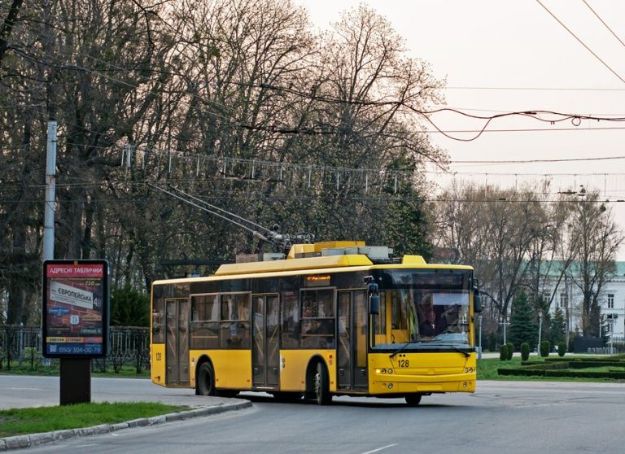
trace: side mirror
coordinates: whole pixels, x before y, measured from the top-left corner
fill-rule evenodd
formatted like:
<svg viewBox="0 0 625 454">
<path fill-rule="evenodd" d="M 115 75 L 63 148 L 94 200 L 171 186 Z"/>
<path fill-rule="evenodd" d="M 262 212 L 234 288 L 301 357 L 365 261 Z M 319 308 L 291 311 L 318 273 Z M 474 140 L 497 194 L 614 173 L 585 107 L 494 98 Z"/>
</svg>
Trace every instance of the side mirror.
<svg viewBox="0 0 625 454">
<path fill-rule="evenodd" d="M 367 277 L 366 282 L 368 283 L 367 288 L 369 299 L 369 313 L 372 315 L 378 315 L 379 313 L 380 303 L 379 288 L 378 284 L 374 282 L 372 277 Z"/>
<path fill-rule="evenodd" d="M 380 298 L 379 294 L 370 294 L 369 301 L 370 299 L 369 312 L 372 315 L 378 315 L 379 313 L 380 302 Z"/>
<path fill-rule="evenodd" d="M 481 313 L 482 311 L 481 296 L 479 291 L 476 287 L 474 290 L 474 312 L 477 313 Z"/>
</svg>

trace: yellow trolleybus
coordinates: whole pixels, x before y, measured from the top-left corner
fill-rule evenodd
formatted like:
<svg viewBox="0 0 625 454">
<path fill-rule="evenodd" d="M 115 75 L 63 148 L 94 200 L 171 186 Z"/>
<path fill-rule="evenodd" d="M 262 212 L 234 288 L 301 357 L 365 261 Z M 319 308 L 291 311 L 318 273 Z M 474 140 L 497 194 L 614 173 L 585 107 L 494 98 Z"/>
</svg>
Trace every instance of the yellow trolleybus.
<svg viewBox="0 0 625 454">
<path fill-rule="evenodd" d="M 282 400 L 309 398 L 328 405 L 333 395 L 403 397 L 409 405 L 418 405 L 423 395 L 451 392 L 474 392 L 476 383 L 476 367 L 474 314 L 480 309 L 471 266 L 428 264 L 419 255 L 392 259 L 386 247 L 368 247 L 362 242 L 327 242 L 293 245 L 286 259 L 222 265 L 213 276 L 155 281 L 152 286 L 151 305 L 151 378 L 154 383 L 165 386 L 194 388 L 197 394 L 231 396 L 241 391 L 265 391 Z"/>
</svg>

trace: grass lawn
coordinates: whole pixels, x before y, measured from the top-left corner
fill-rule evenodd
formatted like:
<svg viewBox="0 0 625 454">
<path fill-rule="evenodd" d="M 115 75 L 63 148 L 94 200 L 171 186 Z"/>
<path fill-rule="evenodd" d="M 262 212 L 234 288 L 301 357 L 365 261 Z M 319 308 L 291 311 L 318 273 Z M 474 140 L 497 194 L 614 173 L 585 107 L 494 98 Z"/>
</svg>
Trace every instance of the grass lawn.
<svg viewBox="0 0 625 454">
<path fill-rule="evenodd" d="M 19 435 L 93 426 L 101 424 L 109 424 L 122 422 L 138 418 L 150 417 L 187 409 L 189 407 L 175 406 L 149 402 L 129 402 L 125 403 L 91 403 L 61 406 L 0 410 L 0 437 Z"/>
<path fill-rule="evenodd" d="M 514 357 L 510 360 L 506 361 L 502 361 L 498 358 L 490 358 L 478 360 L 477 371 L 477 376 L 478 380 L 494 380 L 517 381 L 563 381 L 586 382 L 610 382 L 614 383 L 624 381 L 621 380 L 598 378 L 564 377 L 523 376 L 499 376 L 496 369 L 503 368 L 514 368 L 521 367 L 521 357 Z M 583 369 L 589 371 L 605 371 L 614 370 L 616 367 L 602 367 Z M 539 364 L 544 362 L 544 359 L 536 356 L 530 356 L 529 362 Z M 566 356 L 569 358 L 573 358 L 573 356 Z"/>
<path fill-rule="evenodd" d="M 6 365 L 0 369 L 0 374 L 13 375 L 28 375 L 51 376 L 59 376 L 59 366 L 56 364 L 49 366 L 43 366 L 38 364 L 33 367 L 25 361 L 21 366 L 18 362 L 11 363 L 11 369 L 7 369 Z M 149 378 L 149 370 L 144 370 L 139 374 L 136 373 L 136 368 L 124 365 L 118 373 L 114 372 L 112 365 L 107 365 L 107 369 L 106 372 L 101 372 L 98 367 L 93 368 L 92 373 L 92 377 L 106 377 L 129 378 Z"/>
</svg>

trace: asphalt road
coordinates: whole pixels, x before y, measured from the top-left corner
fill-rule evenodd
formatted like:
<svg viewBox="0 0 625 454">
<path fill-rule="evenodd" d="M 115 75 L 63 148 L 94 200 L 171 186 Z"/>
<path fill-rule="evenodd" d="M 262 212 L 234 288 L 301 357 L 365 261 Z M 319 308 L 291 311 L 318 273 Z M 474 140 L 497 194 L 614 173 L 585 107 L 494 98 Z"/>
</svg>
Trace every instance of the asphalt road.
<svg viewBox="0 0 625 454">
<path fill-rule="evenodd" d="M 215 397 L 209 397 L 195 396 L 194 391 L 186 388 L 166 388 L 152 384 L 148 379 L 114 378 L 92 378 L 91 393 L 93 402 L 136 401 L 155 401 L 177 405 L 184 405 L 192 407 L 208 405 L 217 405 L 227 400 Z M 60 400 L 59 377 L 0 375 L 0 409 L 58 405 Z"/>
<path fill-rule="evenodd" d="M 130 429 L 99 436 L 80 438 L 32 449 L 28 452 L 99 453 L 170 453 L 174 452 L 207 453 L 359 453 L 461 453 L 490 454 L 545 453 L 554 454 L 587 453 L 625 453 L 625 384 L 533 382 L 479 382 L 476 394 L 453 394 L 425 397 L 418 408 L 406 407 L 401 399 L 337 398 L 329 407 L 320 407 L 310 403 L 282 404 L 260 394 L 245 395 L 255 403 L 251 409 L 144 428 Z M 121 399 L 128 400 L 125 388 L 127 380 L 94 379 L 94 400 L 100 399 L 100 393 L 121 394 Z M 157 395 L 162 391 L 171 400 L 173 395 L 146 381 L 131 380 L 135 388 L 132 394 L 141 400 L 151 396 L 152 400 L 162 400 Z M 204 398 L 192 396 L 192 390 L 174 390 L 183 403 Z M 4 402 L 6 377 L 0 377 L 0 400 Z"/>
</svg>

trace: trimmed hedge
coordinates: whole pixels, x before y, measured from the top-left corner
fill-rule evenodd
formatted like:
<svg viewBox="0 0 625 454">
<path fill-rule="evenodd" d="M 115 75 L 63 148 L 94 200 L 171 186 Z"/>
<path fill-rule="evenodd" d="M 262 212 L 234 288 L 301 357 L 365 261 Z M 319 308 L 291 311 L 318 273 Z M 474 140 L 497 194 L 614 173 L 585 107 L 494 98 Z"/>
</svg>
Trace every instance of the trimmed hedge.
<svg viewBox="0 0 625 454">
<path fill-rule="evenodd" d="M 570 370 L 550 370 L 530 368 L 502 368 L 498 370 L 498 374 L 506 376 L 534 376 L 557 377 L 588 378 L 600 378 L 621 379 L 625 379 L 625 371 L 613 371 L 605 372 Z"/>
<path fill-rule="evenodd" d="M 545 369 L 525 368 L 501 368 L 497 370 L 499 375 L 512 376 L 544 376 L 545 372 Z"/>
<path fill-rule="evenodd" d="M 529 344 L 526 342 L 525 342 L 521 344 L 521 355 L 522 361 L 526 361 L 529 359 L 530 351 Z"/>
<path fill-rule="evenodd" d="M 550 346 L 550 342 L 548 341 L 541 341 L 540 346 L 540 356 L 543 357 L 547 357 L 549 356 Z"/>
<path fill-rule="evenodd" d="M 565 358 L 545 358 L 543 362 L 529 361 L 521 361 L 521 367 L 509 368 L 502 368 L 498 369 L 498 374 L 508 376 L 533 376 L 556 377 L 597 378 L 625 379 L 625 358 L 622 356 L 610 356 L 612 357 Z M 602 368 L 610 367 L 608 371 L 594 371 L 582 370 L 589 368 Z"/>
<path fill-rule="evenodd" d="M 508 351 L 508 355 L 507 359 L 510 360 L 512 359 L 514 350 L 514 344 L 510 343 L 508 343 L 507 346 Z"/>
<path fill-rule="evenodd" d="M 604 361 L 588 360 L 583 361 L 569 361 L 569 367 L 573 369 L 578 369 L 600 367 L 625 367 L 625 362 L 621 361 Z"/>
</svg>

